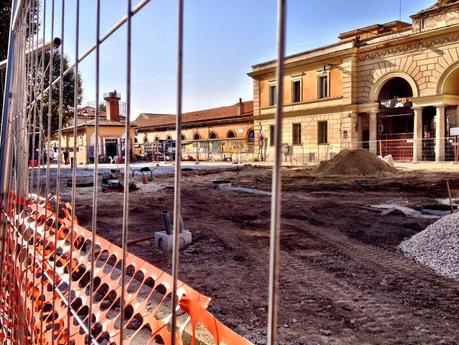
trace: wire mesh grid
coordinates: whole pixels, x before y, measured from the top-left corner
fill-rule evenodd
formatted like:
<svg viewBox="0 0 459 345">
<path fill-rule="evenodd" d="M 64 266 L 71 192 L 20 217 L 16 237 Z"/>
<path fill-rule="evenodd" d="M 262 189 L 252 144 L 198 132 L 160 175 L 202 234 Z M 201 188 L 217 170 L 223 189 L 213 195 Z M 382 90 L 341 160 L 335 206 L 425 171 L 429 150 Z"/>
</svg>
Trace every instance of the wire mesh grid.
<svg viewBox="0 0 459 345">
<path fill-rule="evenodd" d="M 250 344 L 247 340 L 232 331 L 217 320 L 206 309 L 210 299 L 179 280 L 179 228 L 181 213 L 181 151 L 175 155 L 174 226 L 172 273 L 168 274 L 130 253 L 127 244 L 129 225 L 129 188 L 124 188 L 121 248 L 97 235 L 98 159 L 94 161 L 91 231 L 80 226 L 76 214 L 76 163 L 72 167 L 71 203 L 61 201 L 61 159 L 57 164 L 56 173 L 52 174 L 50 153 L 52 138 L 58 138 L 57 157 L 63 155 L 62 138 L 64 113 L 73 113 L 73 152 L 77 152 L 77 114 L 80 98 L 79 64 L 91 55 L 95 57 L 95 102 L 99 105 L 100 63 L 100 45 L 122 28 L 126 27 L 126 115 L 125 126 L 126 152 L 130 152 L 132 22 L 134 18 L 150 1 L 141 0 L 134 6 L 131 0 L 126 0 L 125 15 L 103 35 L 100 29 L 101 8 L 100 0 L 96 0 L 96 15 L 94 44 L 85 51 L 80 50 L 80 22 L 81 12 L 79 0 L 74 1 L 75 11 L 66 11 L 66 0 L 12 0 L 12 8 L 8 60 L 2 75 L 6 93 L 3 103 L 0 160 L 0 180 L 2 184 L 2 205 L 0 275 L 0 338 L 3 344 L 167 344 L 198 343 L 197 326 L 202 325 L 209 332 L 212 339 L 203 343 L 232 344 Z M 281 133 L 282 104 L 278 104 L 276 113 L 275 156 L 273 185 L 270 264 L 268 344 L 277 344 L 277 327 L 279 266 Z M 181 129 L 183 70 L 184 0 L 177 0 L 177 89 L 176 146 L 181 147 Z M 285 48 L 285 0 L 278 0 L 278 80 L 282 80 Z M 64 107 L 64 86 L 67 76 L 73 76 L 73 107 Z M 68 31 L 74 31 L 74 62 L 67 67 L 65 61 Z M 124 163 L 124 185 L 129 186 L 130 155 L 126 153 Z M 75 28 L 66 28 L 65 15 L 74 16 Z M 96 139 L 99 130 L 99 110 L 96 105 L 95 123 Z M 281 82 L 277 93 L 283 93 Z M 95 140 L 95 153 L 100 144 Z"/>
</svg>

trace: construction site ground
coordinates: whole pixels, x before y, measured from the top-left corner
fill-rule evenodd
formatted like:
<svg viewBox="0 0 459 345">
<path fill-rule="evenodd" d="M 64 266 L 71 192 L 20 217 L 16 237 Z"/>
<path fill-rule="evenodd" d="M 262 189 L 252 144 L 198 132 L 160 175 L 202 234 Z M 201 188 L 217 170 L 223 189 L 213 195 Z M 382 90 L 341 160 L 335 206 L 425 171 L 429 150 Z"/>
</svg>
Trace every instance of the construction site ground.
<svg viewBox="0 0 459 345">
<path fill-rule="evenodd" d="M 400 242 L 422 230 L 435 220 L 424 218 L 409 218 L 398 211 L 383 215 L 364 206 L 392 202 L 414 207 L 433 203 L 448 197 L 446 181 L 450 183 L 452 195 L 459 197 L 459 173 L 455 167 L 446 172 L 403 169 L 398 173 L 371 177 L 316 176 L 307 168 L 284 168 L 283 174 L 280 303 L 280 344 L 459 344 L 459 282 L 444 278 L 404 257 L 397 248 Z M 183 172 L 182 211 L 185 227 L 193 233 L 193 243 L 180 253 L 180 279 L 200 292 L 212 298 L 209 310 L 221 321 L 256 344 L 266 344 L 267 303 L 270 226 L 270 207 L 271 169 L 266 166 L 246 166 L 239 168 L 229 165 Z M 160 211 L 168 208 L 172 215 L 174 190 L 172 168 L 154 176 L 153 181 L 144 185 L 139 177 L 135 179 L 140 189 L 130 194 L 129 241 L 146 237 L 163 228 Z M 123 203 L 122 193 L 99 193 L 98 234 L 120 245 Z M 128 250 L 166 271 L 171 272 L 171 254 L 154 248 L 151 240 L 130 245 Z M 77 188 L 76 209 L 80 224 L 91 229 L 92 187 Z M 228 180 L 236 188 L 222 190 L 214 188 L 214 180 Z M 63 198 L 69 199 L 70 187 L 63 190 Z M 83 175 L 92 175 L 87 170 Z"/>
</svg>

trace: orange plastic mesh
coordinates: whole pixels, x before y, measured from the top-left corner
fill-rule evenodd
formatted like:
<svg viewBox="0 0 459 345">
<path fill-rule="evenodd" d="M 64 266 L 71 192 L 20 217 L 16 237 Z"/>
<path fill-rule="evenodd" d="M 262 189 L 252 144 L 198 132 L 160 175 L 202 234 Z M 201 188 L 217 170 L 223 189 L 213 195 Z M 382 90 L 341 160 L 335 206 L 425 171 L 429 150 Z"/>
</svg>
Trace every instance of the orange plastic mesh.
<svg viewBox="0 0 459 345">
<path fill-rule="evenodd" d="M 56 200 L 52 198 L 47 205 L 43 199 L 25 200 L 17 198 L 10 192 L 8 210 L 3 210 L 4 249 L 0 293 L 0 342 L 7 344 L 87 344 L 87 330 L 89 317 L 90 279 L 91 257 L 90 253 L 92 233 L 79 225 L 75 218 L 73 242 L 70 235 L 71 223 L 71 209 L 69 204 L 61 205 L 59 217 L 55 213 Z M 170 320 L 172 277 L 149 263 L 128 252 L 126 259 L 124 326 L 124 344 L 171 344 Z M 119 344 L 121 310 L 120 306 L 121 286 L 122 249 L 97 235 L 95 244 L 94 297 L 91 332 L 97 344 Z M 176 344 L 182 344 L 186 325 L 191 325 L 192 344 L 196 343 L 196 324 L 202 324 L 211 335 L 215 344 L 252 344 L 218 321 L 206 310 L 210 299 L 179 281 L 178 295 L 180 308 Z M 68 308 L 68 285 L 70 272 L 72 276 L 70 303 L 71 308 Z M 70 263 L 70 249 L 72 245 L 74 257 Z M 70 325 L 67 321 L 67 314 L 70 310 Z M 70 328 L 70 339 L 67 339 L 67 328 Z M 54 260 L 56 273 L 54 277 Z"/>
</svg>

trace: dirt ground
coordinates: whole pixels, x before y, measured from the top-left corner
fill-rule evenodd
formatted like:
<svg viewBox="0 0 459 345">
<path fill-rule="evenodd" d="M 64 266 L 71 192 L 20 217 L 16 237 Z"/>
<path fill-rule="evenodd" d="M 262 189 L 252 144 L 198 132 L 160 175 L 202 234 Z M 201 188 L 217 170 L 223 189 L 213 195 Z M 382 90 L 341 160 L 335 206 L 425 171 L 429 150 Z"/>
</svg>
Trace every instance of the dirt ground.
<svg viewBox="0 0 459 345">
<path fill-rule="evenodd" d="M 283 172 L 283 198 L 281 252 L 280 344 L 459 344 L 459 283 L 443 278 L 403 257 L 396 247 L 401 241 L 424 229 L 434 220 L 421 218 L 408 218 L 401 214 L 382 215 L 364 208 L 365 205 L 393 201 L 416 207 L 447 196 L 446 181 L 450 182 L 453 195 L 459 196 L 459 173 L 404 172 L 376 177 L 334 177 L 312 176 L 309 170 L 288 169 Z M 266 344 L 270 206 L 270 195 L 214 189 L 212 181 L 222 179 L 230 181 L 235 186 L 270 191 L 271 170 L 259 167 L 245 167 L 240 171 L 205 171 L 184 173 L 182 199 L 184 225 L 193 232 L 194 242 L 180 254 L 180 279 L 212 299 L 209 309 L 215 316 L 231 328 L 257 344 Z M 159 211 L 167 208 L 172 214 L 173 196 L 173 175 L 156 176 L 149 185 L 138 184 L 141 189 L 130 195 L 129 240 L 144 237 L 163 229 Z M 122 193 L 100 193 L 98 219 L 98 234 L 118 244 L 121 237 Z M 171 254 L 154 249 L 150 241 L 130 246 L 129 250 L 162 269 L 171 272 Z M 90 229 L 91 219 L 91 188 L 78 188 L 77 215 L 81 224 Z"/>
</svg>

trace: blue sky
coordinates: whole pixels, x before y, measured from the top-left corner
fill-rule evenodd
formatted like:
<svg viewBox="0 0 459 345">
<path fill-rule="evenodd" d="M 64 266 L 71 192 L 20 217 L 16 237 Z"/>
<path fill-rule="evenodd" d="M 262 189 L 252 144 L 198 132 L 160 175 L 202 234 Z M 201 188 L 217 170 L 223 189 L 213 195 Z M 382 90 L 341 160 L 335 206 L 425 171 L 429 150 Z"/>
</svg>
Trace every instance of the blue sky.
<svg viewBox="0 0 459 345">
<path fill-rule="evenodd" d="M 185 0 L 184 107 L 186 111 L 233 104 L 241 97 L 245 100 L 252 99 L 252 81 L 247 75 L 252 65 L 275 58 L 276 16 L 276 0 Z M 132 98 L 131 117 L 135 118 L 140 112 L 174 113 L 176 94 L 176 0 L 153 0 L 133 18 L 132 81 Z M 288 0 L 287 53 L 291 54 L 336 42 L 339 33 L 372 24 L 388 22 L 399 18 L 399 0 L 353 0 L 349 1 L 329 0 L 314 1 L 310 0 Z M 126 31 L 123 27 L 101 46 L 101 93 L 115 89 L 121 92 L 124 101 L 126 86 Z M 80 52 L 85 51 L 95 41 L 95 0 L 80 0 L 81 6 Z M 102 14 L 101 33 L 105 32 L 126 13 L 126 0 L 102 0 Z M 65 54 L 74 62 L 75 12 L 75 0 L 66 0 L 64 44 Z M 84 102 L 95 100 L 94 77 L 94 53 L 80 65 L 83 80 Z M 409 16 L 433 4 L 435 0 L 402 0 L 402 20 L 410 21 Z M 56 0 L 55 37 L 60 35 L 61 0 Z M 50 22 L 46 22 L 49 36 Z M 48 10 L 52 0 L 48 0 Z"/>
</svg>

